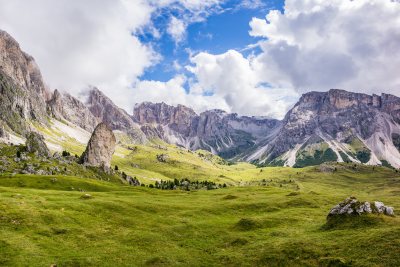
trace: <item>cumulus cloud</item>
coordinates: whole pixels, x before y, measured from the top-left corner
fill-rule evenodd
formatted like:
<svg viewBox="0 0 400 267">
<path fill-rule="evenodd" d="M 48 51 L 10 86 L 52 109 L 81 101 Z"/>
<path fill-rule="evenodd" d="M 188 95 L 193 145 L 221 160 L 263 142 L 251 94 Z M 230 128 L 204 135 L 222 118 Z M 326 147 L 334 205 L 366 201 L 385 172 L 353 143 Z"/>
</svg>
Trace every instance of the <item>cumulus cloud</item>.
<svg viewBox="0 0 400 267">
<path fill-rule="evenodd" d="M 186 77 L 182 75 L 179 75 L 166 82 L 154 81 L 140 81 L 136 86 L 134 93 L 134 99 L 136 103 L 147 101 L 158 103 L 163 102 L 172 105 L 184 104 L 192 108 L 198 113 L 210 109 L 221 109 L 229 111 L 230 108 L 222 98 L 215 96 L 204 96 L 201 91 L 192 90 L 191 92 L 187 92 L 184 86 L 188 81 Z"/>
<path fill-rule="evenodd" d="M 187 28 L 191 23 L 204 20 L 211 14 L 222 12 L 221 4 L 225 0 L 90 0 L 80 1 L 58 0 L 38 0 L 34 1 L 16 0 L 0 0 L 0 27 L 7 31 L 19 41 L 23 49 L 35 57 L 50 87 L 66 90 L 76 95 L 83 88 L 90 84 L 97 86 L 119 105 L 130 112 L 134 103 L 143 101 L 166 102 L 170 104 L 184 104 L 192 107 L 197 111 L 213 108 L 218 108 L 245 115 L 264 115 L 281 118 L 301 92 L 337 88 L 370 93 L 389 92 L 400 95 L 400 76 L 396 74 L 400 68 L 400 59 L 397 55 L 400 50 L 400 2 L 388 0 L 310 0 L 304 1 L 286 0 L 283 14 L 275 10 L 269 11 L 265 18 L 253 18 L 250 23 L 249 35 L 259 38 L 257 44 L 251 44 L 243 51 L 254 50 L 248 57 L 233 49 L 218 55 L 203 52 L 190 55 L 191 64 L 185 68 L 191 73 L 186 77 L 179 74 L 168 82 L 152 81 L 140 81 L 138 77 L 149 67 L 162 60 L 162 55 L 157 54 L 151 46 L 143 44 L 137 36 L 138 32 L 151 32 L 157 39 L 168 33 L 178 44 L 184 40 Z M 156 29 L 151 19 L 163 13 L 168 8 L 169 20 L 165 29 Z M 243 8 L 259 7 L 264 2 L 256 0 L 241 1 Z M 184 73 L 184 67 L 175 61 L 173 66 L 177 73 Z"/>
<path fill-rule="evenodd" d="M 179 19 L 174 16 L 172 16 L 169 23 L 167 30 L 168 34 L 174 39 L 176 43 L 180 43 L 184 38 L 186 33 L 186 28 L 187 26 L 184 21 Z"/>
<path fill-rule="evenodd" d="M 21 45 L 24 50 L 34 56 L 49 87 L 64 90 L 76 95 L 89 85 L 94 85 L 100 88 L 119 105 L 129 110 L 132 105 L 132 85 L 138 82 L 138 77 L 143 74 L 144 70 L 157 62 L 162 58 L 151 47 L 142 43 L 135 33 L 150 30 L 156 37 L 160 37 L 160 31 L 152 26 L 152 18 L 164 9 L 173 9 L 186 14 L 192 14 L 199 18 L 208 14 L 214 5 L 218 6 L 219 0 L 117 0 L 90 0 L 80 1 L 58 0 L 37 0 L 33 1 L 19 0 L 0 0 L 0 27 L 10 33 Z M 180 24 L 180 20 L 176 20 L 174 26 L 169 29 L 177 39 L 185 34 L 185 25 Z"/>
<path fill-rule="evenodd" d="M 142 44 L 132 33 L 149 22 L 153 9 L 155 8 L 141 1 L 111 0 L 90 0 L 80 1 L 58 0 L 44 0 L 30 1 L 18 0 L 12 1 L 0 0 L 0 25 L 18 40 L 24 50 L 35 57 L 46 81 L 51 88 L 58 88 L 75 94 L 91 83 L 106 91 L 116 101 L 123 99 L 123 93 L 136 77 L 142 74 L 145 68 L 151 65 L 158 57 L 151 48 Z"/>
<path fill-rule="evenodd" d="M 291 86 L 302 92 L 313 90 L 327 90 L 331 88 L 342 88 L 347 90 L 371 93 L 390 92 L 399 95 L 400 91 L 400 77 L 397 72 L 400 67 L 400 57 L 397 56 L 400 49 L 400 5 L 399 1 L 383 0 L 335 0 L 331 1 L 315 0 L 302 1 L 286 0 L 284 13 L 275 10 L 268 13 L 265 19 L 254 18 L 250 23 L 251 30 L 250 35 L 266 39 L 259 44 L 263 52 L 256 57 L 258 71 L 274 86 Z"/>
<path fill-rule="evenodd" d="M 226 103 L 229 111 L 238 113 L 244 115 L 262 115 L 272 117 L 282 118 L 289 106 L 297 95 L 293 90 L 282 88 L 270 88 L 264 81 L 253 64 L 253 58 L 246 58 L 241 54 L 233 49 L 223 54 L 215 55 L 207 53 L 200 53 L 190 59 L 194 65 L 188 68 L 196 77 L 196 81 L 192 86 L 196 92 L 205 95 L 211 95 L 216 98 L 221 99 L 220 101 Z"/>
<path fill-rule="evenodd" d="M 222 109 L 228 112 L 234 112 L 243 115 L 258 116 L 267 116 L 277 118 L 282 118 L 289 107 L 298 96 L 296 92 L 290 89 L 276 88 L 271 88 L 260 79 L 257 70 L 253 67 L 251 58 L 247 59 L 237 51 L 231 50 L 223 54 L 215 55 L 204 52 L 191 56 L 191 65 L 186 67 L 194 76 L 189 79 L 183 75 L 179 75 L 166 82 L 154 81 L 141 81 L 136 84 L 135 88 L 132 92 L 132 98 L 137 104 L 144 101 L 159 102 L 164 102 L 171 105 L 184 104 L 191 107 L 198 113 L 210 109 Z M 185 89 L 187 83 L 189 88 Z"/>
</svg>

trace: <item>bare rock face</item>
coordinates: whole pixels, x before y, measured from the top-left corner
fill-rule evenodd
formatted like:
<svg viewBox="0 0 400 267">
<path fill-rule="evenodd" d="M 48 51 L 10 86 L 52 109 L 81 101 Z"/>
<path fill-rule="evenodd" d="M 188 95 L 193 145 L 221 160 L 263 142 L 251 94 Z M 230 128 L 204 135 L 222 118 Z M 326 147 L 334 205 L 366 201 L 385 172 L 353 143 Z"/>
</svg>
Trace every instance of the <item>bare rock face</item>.
<svg viewBox="0 0 400 267">
<path fill-rule="evenodd" d="M 105 169 L 109 169 L 110 167 L 112 156 L 115 150 L 116 140 L 115 136 L 110 128 L 104 123 L 100 123 L 95 129 L 90 139 L 85 151 L 82 155 L 80 161 L 83 164 L 90 166 L 98 167 L 102 167 Z"/>
<path fill-rule="evenodd" d="M 93 87 L 89 92 L 88 98 L 86 104 L 88 108 L 94 116 L 98 121 L 103 122 L 110 126 L 112 130 L 119 130 L 126 133 L 133 138 L 135 142 L 140 143 L 146 143 L 146 137 L 141 130 L 139 125 L 134 122 L 127 112 L 122 109 L 118 107 L 106 96 L 97 88 Z"/>
<path fill-rule="evenodd" d="M 268 164 L 279 159 L 282 165 L 300 167 L 319 164 L 330 161 L 364 163 L 371 165 L 383 165 L 385 161 L 396 168 L 400 168 L 400 154 L 396 146 L 395 136 L 400 132 L 400 98 L 392 95 L 383 94 L 379 96 L 348 92 L 344 90 L 334 89 L 327 92 L 310 92 L 303 95 L 298 102 L 287 114 L 282 122 L 282 126 L 278 133 L 265 143 L 264 149 L 257 156 L 261 162 Z M 308 153 L 314 150 L 318 153 Z"/>
<path fill-rule="evenodd" d="M 234 158 L 255 145 L 257 141 L 267 136 L 273 131 L 280 126 L 280 121 L 271 119 L 239 116 L 236 114 L 229 114 L 221 110 L 212 110 L 206 111 L 198 115 L 191 109 L 182 105 L 172 106 L 162 103 L 155 103 L 145 102 L 135 106 L 133 112 L 133 116 L 134 121 L 141 125 L 141 129 L 149 139 L 156 138 L 194 150 L 199 149 L 205 149 L 226 158 Z"/>
<path fill-rule="evenodd" d="M 38 133 L 34 132 L 32 132 L 28 134 L 26 142 L 26 146 L 27 152 L 32 153 L 34 153 L 40 156 L 48 157 L 50 156 L 50 152 L 44 140 L 44 137 Z"/>
<path fill-rule="evenodd" d="M 95 128 L 98 125 L 99 121 L 82 102 L 67 93 L 62 94 L 57 90 L 55 90 L 51 99 L 47 102 L 49 113 L 55 118 L 59 120 L 64 119 L 75 124 L 84 129 L 88 131 L 92 132 Z"/>
<path fill-rule="evenodd" d="M 0 30 L 0 118 L 8 125 L 10 129 L 20 134 L 26 135 L 29 134 L 29 128 L 26 120 L 34 120 L 43 124 L 47 124 L 46 115 L 46 100 L 48 93 L 43 82 L 40 71 L 33 58 L 22 51 L 19 45 L 10 35 L 5 32 Z"/>
<path fill-rule="evenodd" d="M 392 207 L 385 206 L 382 202 L 376 201 L 372 204 L 368 202 L 361 202 L 354 197 L 349 197 L 344 201 L 340 203 L 331 209 L 328 215 L 328 218 L 331 217 L 343 215 L 359 215 L 372 213 L 379 214 L 383 214 L 389 216 L 394 216 L 394 208 Z"/>
</svg>

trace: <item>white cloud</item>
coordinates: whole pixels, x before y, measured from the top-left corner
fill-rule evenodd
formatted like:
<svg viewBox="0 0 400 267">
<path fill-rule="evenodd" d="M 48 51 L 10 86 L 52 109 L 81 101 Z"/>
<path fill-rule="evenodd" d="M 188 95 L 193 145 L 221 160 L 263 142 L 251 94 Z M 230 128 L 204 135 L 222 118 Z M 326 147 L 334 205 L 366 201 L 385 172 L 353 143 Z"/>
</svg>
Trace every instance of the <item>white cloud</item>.
<svg viewBox="0 0 400 267">
<path fill-rule="evenodd" d="M 261 0 L 242 0 L 237 7 L 237 9 L 244 9 L 242 8 L 249 9 L 257 9 L 266 7 L 266 3 Z"/>
<path fill-rule="evenodd" d="M 148 101 L 158 103 L 162 102 L 173 105 L 183 104 L 192 108 L 197 112 L 201 112 L 213 108 L 217 108 L 226 110 L 230 109 L 223 99 L 213 96 L 205 96 L 201 94 L 201 92 L 192 91 L 188 94 L 183 86 L 187 80 L 185 76 L 179 75 L 166 82 L 154 81 L 141 81 L 137 84 L 132 95 L 133 103 L 138 103 Z"/>
<path fill-rule="evenodd" d="M 259 76 L 253 64 L 252 58 L 247 59 L 237 51 L 231 50 L 221 55 L 214 55 L 206 53 L 199 53 L 190 60 L 194 65 L 188 68 L 196 77 L 196 83 L 191 86 L 197 91 L 207 95 L 212 94 L 214 98 L 219 98 L 221 102 L 225 102 L 229 111 L 238 113 L 244 115 L 261 115 L 282 118 L 295 97 L 297 97 L 296 93 L 289 89 L 277 88 L 270 88 L 266 86 L 263 79 Z"/>
<path fill-rule="evenodd" d="M 173 9 L 184 14 L 192 14 L 198 19 L 204 18 L 221 0 L 89 0 L 81 1 L 59 0 L 37 0 L 33 1 L 19 0 L 0 0 L 0 27 L 8 32 L 20 43 L 23 50 L 34 56 L 49 87 L 65 90 L 76 95 L 89 84 L 97 86 L 119 105 L 130 110 L 133 101 L 127 97 L 132 95 L 132 84 L 137 83 L 137 79 L 147 67 L 151 66 L 162 58 L 150 47 L 145 45 L 135 36 L 136 32 L 150 31 L 157 39 L 161 36 L 160 29 L 156 29 L 152 23 L 152 16 L 156 15 L 164 9 Z M 177 39 L 184 35 L 186 27 L 177 20 L 171 31 Z"/>
<path fill-rule="evenodd" d="M 270 11 L 265 19 L 254 18 L 250 24 L 251 28 L 250 35 L 266 38 L 261 44 L 263 52 L 257 56 L 257 67 L 263 77 L 275 86 L 291 86 L 302 92 L 312 90 L 327 90 L 331 88 L 341 88 L 349 90 L 370 93 L 389 92 L 400 95 L 400 77 L 398 73 L 400 66 L 400 59 L 397 55 L 400 50 L 400 2 L 388 0 L 334 0 L 330 1 L 318 0 L 299 1 L 286 0 L 284 15 L 278 11 Z"/>
<path fill-rule="evenodd" d="M 172 16 L 169 23 L 167 30 L 168 34 L 174 39 L 176 43 L 180 43 L 185 37 L 186 32 L 186 28 L 187 26 L 184 21 L 179 19 L 174 16 Z"/>
<path fill-rule="evenodd" d="M 187 67 L 194 77 L 177 76 L 166 82 L 137 80 L 143 71 L 162 58 L 152 48 L 143 44 L 133 33 L 149 31 L 158 39 L 167 32 L 179 43 L 184 40 L 187 26 L 191 23 L 204 20 L 211 14 L 223 12 L 220 5 L 225 0 L 90 0 L 80 1 L 58 0 L 38 0 L 34 1 L 16 0 L 0 0 L 0 27 L 14 36 L 25 50 L 36 58 L 46 80 L 52 88 L 60 88 L 76 94 L 90 83 L 99 87 L 120 106 L 130 111 L 134 103 L 144 101 L 164 102 L 192 106 L 197 112 L 214 107 L 247 115 L 266 115 L 281 118 L 300 92 L 337 88 L 370 93 L 389 92 L 400 94 L 400 76 L 396 74 L 400 68 L 400 59 L 397 55 L 400 50 L 400 5 L 397 1 L 385 0 L 303 0 L 286 0 L 284 13 L 270 11 L 265 18 L 254 18 L 250 23 L 250 35 L 262 39 L 255 45 L 249 45 L 244 51 L 256 46 L 262 48 L 260 53 L 246 57 L 234 49 L 218 55 L 203 53 L 192 54 L 189 49 L 192 66 Z M 171 19 L 166 29 L 156 29 L 151 18 L 162 14 L 166 8 Z M 257 0 L 242 1 L 249 9 L 263 2 Z M 176 60 L 172 66 L 178 72 L 182 72 L 182 68 Z"/>
<path fill-rule="evenodd" d="M 148 47 L 142 44 L 132 33 L 149 22 L 151 13 L 155 9 L 142 1 L 112 0 L 90 0 L 80 1 L 58 0 L 40 0 L 32 1 L 16 0 L 12 1 L 0 0 L 0 25 L 20 42 L 23 49 L 35 57 L 42 71 L 44 78 L 51 88 L 59 88 L 76 94 L 90 83 L 104 89 L 113 99 L 118 100 L 125 88 L 129 86 L 133 80 L 157 59 L 157 55 Z"/>
</svg>

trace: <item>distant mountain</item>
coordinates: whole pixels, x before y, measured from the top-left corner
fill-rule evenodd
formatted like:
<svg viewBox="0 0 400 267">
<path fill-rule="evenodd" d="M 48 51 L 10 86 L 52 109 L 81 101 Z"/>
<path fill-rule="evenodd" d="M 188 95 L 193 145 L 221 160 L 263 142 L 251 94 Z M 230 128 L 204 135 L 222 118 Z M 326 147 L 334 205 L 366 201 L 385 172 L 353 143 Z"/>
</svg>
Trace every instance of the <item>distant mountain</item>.
<svg viewBox="0 0 400 267">
<path fill-rule="evenodd" d="M 279 127 L 280 122 L 276 120 L 251 118 L 252 117 L 242 117 L 235 114 L 229 114 L 220 110 L 212 110 L 204 112 L 198 115 L 191 109 L 182 105 L 175 107 L 162 103 L 152 103 L 146 102 L 135 106 L 132 118 L 142 126 L 142 131 L 149 137 L 157 137 L 167 142 L 176 144 L 193 150 L 200 149 L 204 149 L 220 155 L 226 158 L 232 158 L 255 146 L 260 137 L 269 134 Z"/>
<path fill-rule="evenodd" d="M 389 164 L 400 169 L 399 135 L 400 131 L 400 98 L 392 95 L 382 94 L 382 96 L 354 93 L 335 89 L 328 92 L 311 92 L 303 95 L 297 104 L 288 112 L 283 121 L 281 130 L 273 137 L 267 140 L 251 155 L 246 159 L 258 161 L 263 164 L 298 166 L 314 165 L 327 161 L 345 161 L 358 162 L 375 165 L 380 164 Z"/>
<path fill-rule="evenodd" d="M 144 102 L 135 106 L 131 115 L 117 106 L 96 87 L 90 88 L 85 104 L 67 93 L 61 93 L 56 89 L 53 94 L 46 88 L 39 70 L 33 58 L 23 52 L 17 42 L 4 31 L 0 31 L 0 128 L 1 136 L 18 135 L 23 138 L 32 128 L 52 127 L 51 118 L 86 130 L 85 134 L 92 131 L 98 123 L 103 122 L 116 132 L 120 132 L 130 137 L 130 142 L 143 144 L 159 140 L 184 147 L 192 150 L 203 149 L 231 160 L 252 162 L 261 165 L 282 165 L 300 167 L 319 164 L 327 161 L 354 162 L 375 165 L 390 165 L 400 169 L 400 98 L 392 95 L 370 95 L 355 93 L 334 89 L 327 92 L 311 92 L 303 95 L 295 106 L 290 110 L 282 121 L 264 118 L 242 116 L 227 113 L 221 110 L 210 110 L 198 114 L 191 109 L 182 105 L 172 106 L 162 103 L 154 103 Z"/>
<path fill-rule="evenodd" d="M 106 96 L 98 89 L 93 86 L 88 93 L 87 100 L 85 104 L 97 120 L 105 123 L 113 130 L 119 130 L 126 133 L 131 137 L 138 143 L 142 143 L 146 142 L 146 137 L 142 131 L 140 130 L 140 126 L 135 123 L 126 111 L 118 107 Z"/>
<path fill-rule="evenodd" d="M 53 117 L 59 120 L 65 120 L 70 122 L 90 132 L 92 132 L 101 120 L 93 115 L 87 106 L 77 99 L 67 93 L 62 94 L 57 90 L 55 90 L 51 99 L 47 102 L 49 114 Z"/>
</svg>

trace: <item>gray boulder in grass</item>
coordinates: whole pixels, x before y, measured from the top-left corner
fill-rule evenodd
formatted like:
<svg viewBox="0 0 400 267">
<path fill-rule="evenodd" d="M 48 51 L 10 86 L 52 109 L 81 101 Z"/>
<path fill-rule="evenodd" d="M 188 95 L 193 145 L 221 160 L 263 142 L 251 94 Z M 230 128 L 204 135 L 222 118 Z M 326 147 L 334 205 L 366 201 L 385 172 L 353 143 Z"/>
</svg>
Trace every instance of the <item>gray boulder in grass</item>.
<svg viewBox="0 0 400 267">
<path fill-rule="evenodd" d="M 328 218 L 331 217 L 343 215 L 353 215 L 372 214 L 370 213 L 379 214 L 383 214 L 389 216 L 394 216 L 394 207 L 385 206 L 384 203 L 377 201 L 373 202 L 372 204 L 368 202 L 361 202 L 354 197 L 350 197 L 348 198 L 331 209 L 328 215 Z"/>
<path fill-rule="evenodd" d="M 112 156 L 115 150 L 116 140 L 115 136 L 111 129 L 104 123 L 99 123 L 96 127 L 92 134 L 85 151 L 82 155 L 80 159 L 80 163 L 89 166 L 98 167 L 102 167 L 106 170 L 110 168 Z"/>
<path fill-rule="evenodd" d="M 36 132 L 30 132 L 27 137 L 26 142 L 26 148 L 28 153 L 34 153 L 38 155 L 39 156 L 49 157 L 50 156 L 50 152 L 44 140 L 44 137 L 40 134 Z"/>
</svg>

